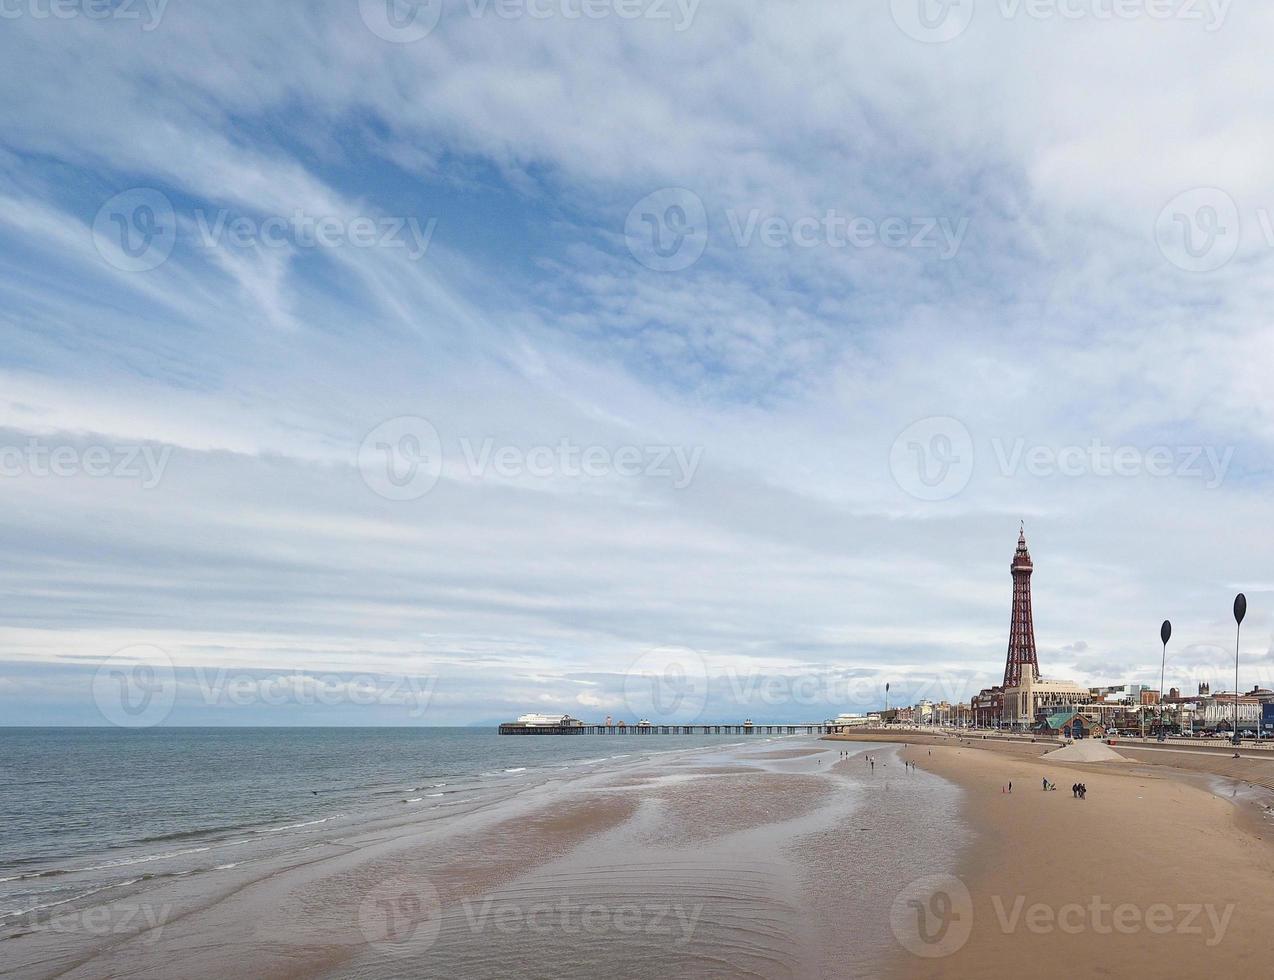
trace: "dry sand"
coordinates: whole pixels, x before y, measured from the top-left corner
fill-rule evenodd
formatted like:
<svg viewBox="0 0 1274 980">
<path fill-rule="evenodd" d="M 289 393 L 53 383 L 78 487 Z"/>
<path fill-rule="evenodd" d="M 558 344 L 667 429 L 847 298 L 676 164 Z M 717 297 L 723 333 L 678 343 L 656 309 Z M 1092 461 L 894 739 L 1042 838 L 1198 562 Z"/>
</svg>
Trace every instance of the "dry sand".
<svg viewBox="0 0 1274 980">
<path fill-rule="evenodd" d="M 1272 891 L 1274 853 L 1254 813 L 1162 763 L 1174 753 L 1161 753 L 1154 767 L 1131 762 L 1070 763 L 1043 754 L 1054 746 L 1024 742 L 967 742 L 920 737 L 902 755 L 965 788 L 964 815 L 980 837 L 964 858 L 959 877 L 968 890 L 937 880 L 902 896 L 894 922 L 921 955 L 902 953 L 895 974 L 906 977 L 1087 976 L 1201 977 L 1216 973 L 1269 976 L 1269 937 L 1274 934 Z M 1076 799 L 1069 790 L 1075 781 L 1087 784 L 1087 799 Z M 1198 771 L 1211 759 L 1193 754 L 1185 757 Z M 1274 776 L 1274 760 L 1251 760 L 1249 766 L 1268 766 Z M 1058 792 L 1042 791 L 1044 777 L 1058 785 Z"/>
</svg>

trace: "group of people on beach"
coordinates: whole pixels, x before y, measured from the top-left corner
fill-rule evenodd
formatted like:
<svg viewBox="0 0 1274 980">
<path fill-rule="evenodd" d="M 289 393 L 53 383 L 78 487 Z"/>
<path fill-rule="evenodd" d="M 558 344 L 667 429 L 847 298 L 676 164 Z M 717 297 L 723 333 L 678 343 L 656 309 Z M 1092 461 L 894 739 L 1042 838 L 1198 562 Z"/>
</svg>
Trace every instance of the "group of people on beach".
<svg viewBox="0 0 1274 980">
<path fill-rule="evenodd" d="M 1086 797 L 1086 785 L 1082 783 L 1077 783 L 1072 786 L 1073 797 L 1082 799 Z"/>
</svg>

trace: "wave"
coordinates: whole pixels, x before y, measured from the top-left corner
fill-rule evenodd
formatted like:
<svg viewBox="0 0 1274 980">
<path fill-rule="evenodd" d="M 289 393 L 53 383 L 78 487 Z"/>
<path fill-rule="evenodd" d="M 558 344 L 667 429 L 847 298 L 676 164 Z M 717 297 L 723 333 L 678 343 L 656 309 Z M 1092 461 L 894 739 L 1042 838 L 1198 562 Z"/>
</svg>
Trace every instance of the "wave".
<svg viewBox="0 0 1274 980">
<path fill-rule="evenodd" d="M 284 825 L 263 829 L 258 833 L 272 833 L 287 830 L 295 829 L 322 824 L 345 816 L 345 814 L 335 814 L 330 816 L 313 820 Z"/>
<path fill-rule="evenodd" d="M 139 877 L 118 882 L 114 882 L 96 887 L 61 900 L 36 905 L 26 909 L 0 914 L 0 919 L 15 918 L 67 904 L 112 888 L 122 887 L 143 881 L 145 877 Z"/>
<path fill-rule="evenodd" d="M 158 860 L 177 857 L 211 850 L 213 846 L 226 846 L 224 845 L 209 845 L 207 846 L 149 855 L 75 868 L 53 869 L 26 873 L 8 877 L 0 878 L 0 882 L 16 881 L 108 870 L 121 867 L 126 867 Z"/>
<path fill-rule="evenodd" d="M 0 883 L 38 879 L 110 870 L 206 852 L 215 848 L 223 848 L 251 843 L 251 838 L 235 840 L 211 842 L 203 846 L 143 855 L 77 867 L 47 869 L 0 877 Z M 249 832 L 260 834 L 274 833 L 318 825 L 346 816 L 344 814 L 336 814 L 319 819 L 277 826 Z M 197 836 L 204 832 L 191 832 L 182 836 Z M 145 838 L 141 843 L 152 842 L 160 838 Z M 224 829 L 236 829 L 243 833 L 244 827 Z"/>
</svg>

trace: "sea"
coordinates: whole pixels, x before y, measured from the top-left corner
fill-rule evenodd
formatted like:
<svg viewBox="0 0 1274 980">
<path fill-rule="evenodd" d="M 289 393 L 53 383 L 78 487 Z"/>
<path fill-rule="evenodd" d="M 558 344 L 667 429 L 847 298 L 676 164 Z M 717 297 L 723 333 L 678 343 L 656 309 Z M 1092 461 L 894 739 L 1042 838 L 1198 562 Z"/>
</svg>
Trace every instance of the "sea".
<svg viewBox="0 0 1274 980">
<path fill-rule="evenodd" d="M 156 878 L 214 872 L 265 859 L 347 827 L 367 825 L 383 815 L 401 814 L 404 806 L 441 809 L 535 783 L 692 748 L 739 743 L 738 736 L 500 736 L 491 728 L 269 728 L 0 728 L 0 937 L 22 919 L 95 897 L 103 899 Z"/>
</svg>

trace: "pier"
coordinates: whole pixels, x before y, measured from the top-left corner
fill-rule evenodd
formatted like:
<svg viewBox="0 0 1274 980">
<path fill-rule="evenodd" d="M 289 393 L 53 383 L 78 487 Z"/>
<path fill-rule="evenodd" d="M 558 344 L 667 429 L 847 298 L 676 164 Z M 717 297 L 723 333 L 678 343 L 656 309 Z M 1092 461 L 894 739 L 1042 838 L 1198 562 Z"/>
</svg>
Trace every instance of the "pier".
<svg viewBox="0 0 1274 980">
<path fill-rule="evenodd" d="M 821 723 L 775 724 L 699 724 L 691 725 L 671 724 L 610 724 L 534 725 L 512 722 L 499 724 L 499 734 L 504 735 L 758 735 L 830 734 L 837 726 Z"/>
</svg>

